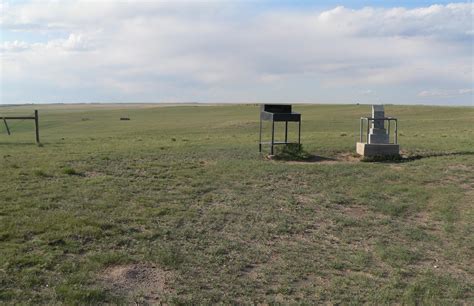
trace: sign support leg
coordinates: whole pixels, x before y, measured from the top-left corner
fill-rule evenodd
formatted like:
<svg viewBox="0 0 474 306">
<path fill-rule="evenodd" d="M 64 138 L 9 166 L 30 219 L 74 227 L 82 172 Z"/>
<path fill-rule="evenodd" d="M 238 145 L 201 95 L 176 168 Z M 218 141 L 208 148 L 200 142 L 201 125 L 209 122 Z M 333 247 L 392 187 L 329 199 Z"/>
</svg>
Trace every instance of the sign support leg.
<svg viewBox="0 0 474 306">
<path fill-rule="evenodd" d="M 35 118 L 34 116 L 35 124 L 35 129 L 36 143 L 38 144 L 40 143 L 39 132 L 39 121 L 38 110 L 35 110 Z"/>
<path fill-rule="evenodd" d="M 8 135 L 11 135 L 9 127 L 5 118 L 3 118 L 3 119 L 7 132 Z"/>
</svg>

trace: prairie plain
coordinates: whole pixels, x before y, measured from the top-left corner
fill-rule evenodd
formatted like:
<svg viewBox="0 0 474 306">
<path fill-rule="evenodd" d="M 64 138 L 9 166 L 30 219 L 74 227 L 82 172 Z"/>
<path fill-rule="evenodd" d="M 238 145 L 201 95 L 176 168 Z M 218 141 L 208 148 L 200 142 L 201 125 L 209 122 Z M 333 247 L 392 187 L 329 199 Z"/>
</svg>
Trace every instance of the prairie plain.
<svg viewBox="0 0 474 306">
<path fill-rule="evenodd" d="M 40 113 L 41 147 L 34 144 L 33 122 L 9 122 L 13 134 L 8 137 L 0 121 L 0 303 L 25 304 L 168 303 L 173 304 L 248 303 L 271 303 L 472 304 L 474 288 L 474 107 L 386 106 L 386 114 L 400 118 L 399 139 L 404 159 L 390 162 L 363 162 L 354 153 L 359 131 L 359 118 L 370 114 L 370 105 L 294 105 L 294 109 L 302 114 L 302 142 L 306 151 L 316 157 L 305 162 L 269 160 L 258 153 L 258 107 L 254 105 L 176 106 L 121 106 L 59 105 L 0 107 L 0 115 L 31 114 L 36 107 Z M 295 137 L 294 127 L 290 125 L 290 137 Z"/>
</svg>

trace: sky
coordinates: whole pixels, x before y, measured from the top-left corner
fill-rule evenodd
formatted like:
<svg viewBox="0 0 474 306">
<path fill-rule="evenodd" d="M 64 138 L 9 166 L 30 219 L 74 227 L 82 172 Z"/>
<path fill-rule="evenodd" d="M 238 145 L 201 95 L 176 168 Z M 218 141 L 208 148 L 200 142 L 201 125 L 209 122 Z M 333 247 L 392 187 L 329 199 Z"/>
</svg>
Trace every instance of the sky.
<svg viewBox="0 0 474 306">
<path fill-rule="evenodd" d="M 362 103 L 460 105 L 474 106 L 473 92 L 474 76 L 474 6 L 473 2 L 425 1 L 353 1 L 258 0 L 248 1 L 154 1 L 70 0 L 0 0 L 0 104 L 51 103 L 125 102 L 282 103 Z"/>
</svg>

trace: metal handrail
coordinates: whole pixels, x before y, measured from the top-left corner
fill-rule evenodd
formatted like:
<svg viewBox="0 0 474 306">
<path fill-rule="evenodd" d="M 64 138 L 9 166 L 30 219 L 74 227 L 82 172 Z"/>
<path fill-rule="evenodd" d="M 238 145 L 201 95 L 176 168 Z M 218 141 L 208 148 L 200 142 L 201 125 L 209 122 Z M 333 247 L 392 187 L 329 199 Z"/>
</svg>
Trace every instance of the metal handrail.
<svg viewBox="0 0 474 306">
<path fill-rule="evenodd" d="M 388 121 L 388 129 L 387 133 L 389 136 L 389 140 L 390 138 L 390 123 L 391 121 L 395 121 L 394 137 L 394 144 L 398 144 L 398 119 L 393 117 L 374 118 L 372 117 L 361 117 L 360 120 L 360 142 L 363 143 L 363 133 L 364 121 L 367 121 L 366 139 L 365 143 L 369 142 L 368 141 L 369 136 L 370 132 L 370 122 L 373 121 L 379 120 Z"/>
</svg>

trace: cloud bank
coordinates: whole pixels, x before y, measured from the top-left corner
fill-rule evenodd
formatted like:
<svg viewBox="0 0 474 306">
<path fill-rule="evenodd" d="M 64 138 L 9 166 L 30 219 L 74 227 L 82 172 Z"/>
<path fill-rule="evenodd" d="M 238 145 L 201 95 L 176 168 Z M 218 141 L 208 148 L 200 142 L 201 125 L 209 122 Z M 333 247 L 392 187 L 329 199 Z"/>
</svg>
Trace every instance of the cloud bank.
<svg viewBox="0 0 474 306">
<path fill-rule="evenodd" d="M 473 19 L 474 5 L 470 3 L 457 3 L 409 9 L 403 8 L 372 8 L 352 9 L 341 6 L 322 11 L 316 9 L 294 10 L 273 8 L 257 9 L 249 3 L 223 2 L 126 2 L 77 0 L 73 1 L 33 1 L 22 4 L 3 3 L 0 7 L 0 24 L 3 34 L 0 50 L 1 103 L 40 102 L 188 102 L 332 102 L 349 103 L 356 102 L 473 104 Z"/>
</svg>

